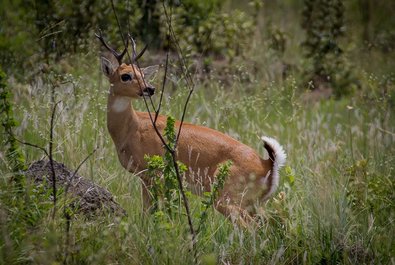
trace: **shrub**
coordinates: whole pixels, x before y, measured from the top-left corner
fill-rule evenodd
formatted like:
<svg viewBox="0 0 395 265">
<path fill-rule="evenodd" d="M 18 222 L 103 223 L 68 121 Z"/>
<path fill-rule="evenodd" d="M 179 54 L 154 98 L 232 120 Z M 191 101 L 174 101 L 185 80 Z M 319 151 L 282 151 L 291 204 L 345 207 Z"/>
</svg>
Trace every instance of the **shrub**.
<svg viewBox="0 0 395 265">
<path fill-rule="evenodd" d="M 303 44 L 305 48 L 307 58 L 311 60 L 311 65 L 306 71 L 307 78 L 313 81 L 313 89 L 318 89 L 328 87 L 332 88 L 335 96 L 339 97 L 351 93 L 353 89 L 352 83 L 354 82 L 351 70 L 345 59 L 344 52 L 339 44 L 339 40 L 344 34 L 345 29 L 344 22 L 344 6 L 341 0 L 332 0 L 328 1 L 322 0 L 305 0 L 302 18 L 302 26 L 306 32 L 306 38 Z"/>
</svg>

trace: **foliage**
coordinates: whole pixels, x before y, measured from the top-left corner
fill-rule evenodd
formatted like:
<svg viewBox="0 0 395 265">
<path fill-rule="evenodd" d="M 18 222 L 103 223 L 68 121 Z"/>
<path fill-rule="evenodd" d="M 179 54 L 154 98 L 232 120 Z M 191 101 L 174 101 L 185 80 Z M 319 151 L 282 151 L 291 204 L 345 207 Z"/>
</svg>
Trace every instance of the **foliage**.
<svg viewBox="0 0 395 265">
<path fill-rule="evenodd" d="M 12 1 L 4 0 L 1 7 L 0 16 L 5 23 L 0 26 L 0 64 L 9 66 L 6 71 L 10 72 L 14 66 L 20 69 L 24 66 L 35 67 L 43 61 L 47 63 L 54 61 L 58 61 L 71 53 L 85 52 L 91 48 L 94 34 L 99 28 L 108 33 L 109 38 L 114 46 L 122 45 L 118 32 L 108 29 L 116 29 L 118 26 L 109 2 L 95 0 L 73 1 L 50 1 Z M 131 1 L 126 5 L 121 1 L 115 1 L 115 8 L 122 23 L 126 24 L 124 34 L 130 29 L 135 28 L 141 16 L 141 11 L 136 1 Z"/>
<path fill-rule="evenodd" d="M 208 191 L 204 192 L 203 197 L 202 203 L 204 208 L 201 213 L 199 218 L 199 222 L 197 230 L 198 233 L 204 231 L 207 220 L 208 214 L 208 209 L 214 205 L 218 197 L 220 192 L 223 188 L 227 177 L 228 177 L 230 172 L 230 168 L 232 164 L 232 161 L 228 161 L 218 166 L 218 172 L 215 177 L 214 181 L 211 187 L 210 191 Z"/>
<path fill-rule="evenodd" d="M 86 0 L 82 1 L 61 1 L 55 5 L 52 1 L 25 1 L 4 2 L 5 7 L 0 15 L 6 23 L 0 29 L 3 34 L 0 35 L 0 63 L 7 64 L 16 63 L 17 65 L 26 64 L 26 58 L 37 56 L 44 58 L 47 63 L 51 60 L 58 60 L 71 53 L 86 51 L 91 47 L 93 33 L 99 28 L 104 32 L 108 33 L 110 41 L 114 46 L 121 46 L 122 42 L 117 31 L 118 26 L 110 4 L 106 2 L 94 0 Z M 223 55 L 230 59 L 243 53 L 251 39 L 254 27 L 252 19 L 244 12 L 237 9 L 229 13 L 219 12 L 223 1 L 200 1 L 190 0 L 182 1 L 181 5 L 172 7 L 173 21 L 175 32 L 180 41 L 181 47 L 186 50 L 192 55 L 197 55 L 203 52 Z M 167 21 L 164 15 L 162 1 L 152 1 L 115 1 L 115 9 L 124 30 L 123 34 L 130 30 L 135 37 L 155 47 L 166 46 Z M 29 32 L 35 36 L 33 40 Z M 24 20 L 17 19 L 24 16 Z M 21 33 L 14 34 L 16 30 Z M 25 31 L 26 27 L 30 31 Z M 29 44 L 30 49 L 26 49 Z"/>
<path fill-rule="evenodd" d="M 37 35 L 37 32 L 34 26 L 34 13 L 30 11 L 32 6 L 30 1 L 11 1 L 5 0 L 1 3 L 2 7 L 0 10 L 0 18 L 2 22 L 0 25 L 0 63 L 4 68 L 3 70 L 8 74 L 12 73 L 13 67 L 26 65 L 26 62 L 34 55 L 37 44 L 35 40 Z"/>
<path fill-rule="evenodd" d="M 220 1 L 203 1 L 199 2 L 193 1 L 187 1 L 180 6 L 172 8 L 172 25 L 182 50 L 189 56 L 198 56 L 203 53 L 208 54 L 220 55 L 232 61 L 234 57 L 244 55 L 250 44 L 254 29 L 254 20 L 248 16 L 245 12 L 237 9 L 230 12 L 219 12 L 220 5 Z M 161 28 L 162 39 L 165 39 L 167 32 L 167 22 L 166 18 L 163 14 L 160 18 L 162 27 Z M 160 9 L 159 13 L 164 14 L 163 10 Z"/>
<path fill-rule="evenodd" d="M 152 180 L 152 185 L 150 188 L 150 192 L 153 199 L 153 212 L 165 212 L 172 218 L 176 214 L 180 212 L 179 206 L 181 201 L 180 193 L 177 180 L 177 176 L 175 170 L 171 153 L 166 149 L 163 157 L 156 155 L 150 157 L 145 155 L 145 160 L 147 161 L 148 169 L 148 175 Z M 166 126 L 164 130 L 164 135 L 167 141 L 168 146 L 172 149 L 174 148 L 176 139 L 175 128 L 175 120 L 172 116 L 168 116 Z M 187 169 L 185 165 L 178 161 L 181 176 L 185 173 Z M 156 216 L 162 216 L 162 213 L 156 213 Z"/>
<path fill-rule="evenodd" d="M 176 174 L 171 154 L 167 149 L 162 157 L 158 155 L 148 156 L 146 154 L 145 159 L 147 163 L 148 175 L 152 179 L 152 184 L 150 187 L 150 191 L 153 201 L 153 205 L 151 209 L 158 222 L 167 227 L 171 227 L 170 226 L 165 215 L 166 213 L 170 219 L 174 219 L 175 216 L 181 214 L 181 208 L 179 207 L 181 200 Z M 202 203 L 203 208 L 198 219 L 199 221 L 197 231 L 197 233 L 203 232 L 208 215 L 208 210 L 213 206 L 216 201 L 228 175 L 232 162 L 228 161 L 218 166 L 218 172 L 211 186 L 210 191 L 204 192 Z M 172 116 L 168 116 L 166 126 L 164 130 L 164 135 L 170 148 L 174 148 L 176 139 L 175 128 L 175 120 Z M 178 161 L 180 172 L 182 175 L 187 171 L 187 167 L 185 165 Z"/>
<path fill-rule="evenodd" d="M 334 91 L 334 94 L 338 97 L 348 94 L 352 91 L 352 82 L 353 84 L 351 69 L 346 63 L 344 59 L 343 51 L 340 47 L 339 42 L 339 38 L 344 35 L 344 6 L 342 1 L 338 0 L 322 1 L 324 0 L 305 0 L 304 4 L 302 25 L 306 32 L 306 39 L 303 44 L 306 48 L 308 58 L 312 60 L 312 67 L 307 73 L 313 81 L 314 88 L 318 89 L 326 84 L 330 84 Z"/>
<path fill-rule="evenodd" d="M 7 147 L 6 155 L 12 172 L 16 173 L 16 181 L 18 182 L 22 181 L 21 176 L 19 172 L 26 169 L 25 160 L 23 155 L 20 149 L 16 139 L 13 131 L 17 124 L 14 118 L 13 112 L 12 95 L 10 90 L 7 85 L 6 76 L 0 67 L 0 118 L 1 124 L 4 129 L 3 133 L 4 137 L 2 141 L 2 145 Z"/>
<path fill-rule="evenodd" d="M 349 179 L 348 192 L 348 198 L 353 209 L 356 213 L 364 212 L 371 213 L 378 218 L 376 218 L 376 222 L 384 226 L 388 220 L 387 217 L 392 215 L 395 208 L 395 192 L 394 194 L 395 186 L 395 179 L 388 175 L 383 175 L 372 172 L 370 172 L 367 159 L 363 159 L 355 162 L 356 163 L 349 167 L 347 171 Z"/>
</svg>

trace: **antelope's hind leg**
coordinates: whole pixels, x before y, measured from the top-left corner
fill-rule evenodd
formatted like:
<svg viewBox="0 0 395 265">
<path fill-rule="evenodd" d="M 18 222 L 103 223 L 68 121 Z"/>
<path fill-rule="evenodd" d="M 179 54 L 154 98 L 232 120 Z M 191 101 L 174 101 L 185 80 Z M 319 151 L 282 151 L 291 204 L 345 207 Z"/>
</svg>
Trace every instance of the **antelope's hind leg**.
<svg viewBox="0 0 395 265">
<path fill-rule="evenodd" d="M 246 174 L 237 166 L 233 164 L 230 170 L 229 175 L 225 182 L 224 188 L 220 192 L 220 196 L 217 201 L 215 207 L 218 211 L 228 218 L 233 222 L 244 228 L 248 228 L 255 227 L 257 224 L 254 218 L 253 205 L 250 205 L 250 200 L 247 198 L 250 192 L 248 186 L 248 178 L 242 176 Z"/>
<path fill-rule="evenodd" d="M 217 204 L 216 209 L 233 222 L 231 223 L 235 223 L 240 226 L 244 228 L 248 228 L 255 227 L 257 224 L 254 218 L 245 210 L 238 206 L 230 204 L 226 204 L 226 201 L 225 203 L 221 203 Z"/>
</svg>

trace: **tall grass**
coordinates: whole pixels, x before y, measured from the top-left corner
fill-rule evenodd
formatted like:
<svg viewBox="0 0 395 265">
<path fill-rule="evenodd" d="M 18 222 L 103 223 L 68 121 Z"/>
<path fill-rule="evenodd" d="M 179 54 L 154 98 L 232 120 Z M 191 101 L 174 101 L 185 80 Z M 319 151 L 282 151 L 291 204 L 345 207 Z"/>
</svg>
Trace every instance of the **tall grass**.
<svg viewBox="0 0 395 265">
<path fill-rule="evenodd" d="M 198 256 L 201 264 L 329 264 L 394 263 L 395 251 L 394 199 L 395 121 L 393 110 L 385 97 L 368 100 L 363 96 L 309 103 L 304 102 L 295 79 L 291 77 L 279 84 L 265 83 L 258 80 L 245 90 L 243 83 L 235 81 L 226 86 L 214 80 L 200 82 L 188 108 L 187 121 L 220 130 L 251 146 L 264 155 L 264 149 L 258 136 L 265 135 L 277 138 L 287 152 L 288 157 L 287 166 L 282 170 L 279 191 L 261 207 L 261 227 L 242 229 L 213 210 L 209 214 L 206 231 L 198 237 Z M 55 159 L 74 169 L 95 147 L 97 153 L 80 169 L 79 174 L 109 189 L 129 215 L 123 219 L 107 216 L 91 220 L 77 215 L 72 219 L 70 253 L 67 264 L 193 264 L 187 223 L 183 216 L 163 226 L 156 217 L 143 212 L 139 178 L 121 168 L 116 152 L 106 128 L 106 103 L 107 83 L 101 75 L 97 61 L 88 56 L 84 58 L 78 58 L 66 77 L 52 73 L 42 74 L 29 84 L 9 83 L 15 92 L 15 118 L 21 122 L 16 134 L 29 142 L 44 145 L 48 142 L 50 113 L 49 80 L 67 80 L 56 85 L 56 99 L 62 101 L 55 123 Z M 50 217 L 50 211 L 42 205 L 44 199 L 33 197 L 37 207 L 36 221 L 26 228 L 26 222 L 18 222 L 16 212 L 24 209 L 13 209 L 9 180 L 10 173 L 6 163 L 2 163 L 0 219 L 1 227 L 0 245 L 1 249 L 0 264 L 18 263 L 49 264 L 63 262 L 65 235 L 64 220 L 59 211 L 53 222 Z M 167 94 L 162 111 L 180 118 L 187 90 L 180 81 L 174 90 Z M 32 147 L 22 146 L 28 162 L 38 159 L 44 155 Z M 196 223 L 201 210 L 197 197 L 192 196 L 192 214 Z M 143 102 L 134 102 L 135 109 L 144 110 Z M 371 82 L 372 89 L 379 89 L 379 82 Z M 362 74 L 367 79 L 371 78 L 366 74 Z"/>
</svg>

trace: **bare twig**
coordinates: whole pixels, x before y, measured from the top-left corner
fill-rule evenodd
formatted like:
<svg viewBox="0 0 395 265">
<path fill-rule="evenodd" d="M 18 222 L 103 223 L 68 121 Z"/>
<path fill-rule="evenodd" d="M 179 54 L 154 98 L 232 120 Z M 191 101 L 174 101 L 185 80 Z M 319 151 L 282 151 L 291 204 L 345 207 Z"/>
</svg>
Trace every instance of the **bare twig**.
<svg viewBox="0 0 395 265">
<path fill-rule="evenodd" d="M 178 143 L 185 117 L 185 116 L 187 109 L 191 96 L 194 91 L 195 85 L 191 76 L 188 70 L 182 51 L 175 33 L 172 26 L 171 15 L 168 14 L 164 1 L 162 1 L 165 17 L 166 15 L 166 20 L 168 24 L 168 29 L 173 39 L 173 41 L 176 46 L 177 52 L 178 57 L 179 55 L 179 59 L 182 64 L 182 69 L 185 77 L 186 83 L 189 89 L 189 92 L 183 109 L 182 116 L 180 123 L 175 144 L 175 150 L 177 147 Z"/>
<path fill-rule="evenodd" d="M 132 54 L 134 54 L 133 56 L 137 53 L 135 41 L 130 33 L 128 33 L 128 37 L 131 41 L 132 45 Z M 142 73 L 142 71 L 138 60 L 134 60 L 133 62 L 135 66 L 136 65 L 139 72 Z M 146 97 L 143 97 L 146 107 L 152 121 L 152 119 L 151 115 L 147 102 Z M 149 97 L 150 102 L 154 112 L 156 113 L 157 111 L 151 97 Z M 138 83 L 141 93 L 143 93 L 142 88 L 140 81 L 139 79 L 138 82 Z M 148 86 L 144 78 L 142 80 L 144 87 Z M 135 75 L 136 73 L 136 71 L 134 67 L 133 66 L 133 71 Z M 147 44 L 144 48 L 144 51 L 147 46 Z M 141 52 L 140 53 L 141 55 Z"/>
<path fill-rule="evenodd" d="M 49 157 L 49 155 L 46 149 L 42 147 L 35 144 L 34 144 L 20 140 L 19 139 L 14 137 L 15 140 L 20 143 L 24 145 L 25 145 L 36 148 L 44 152 L 47 157 Z"/>
<path fill-rule="evenodd" d="M 166 36 L 167 44 L 166 59 L 165 64 L 165 68 L 164 77 L 163 77 L 161 93 L 159 102 L 157 110 L 156 110 L 154 123 L 156 124 L 157 119 L 159 115 L 163 99 L 167 77 L 168 66 L 169 62 L 170 43 L 171 38 L 170 37 L 170 29 L 168 29 Z M 170 17 L 170 21 L 171 23 L 171 19 Z"/>
<path fill-rule="evenodd" d="M 163 95 L 164 93 L 167 76 L 168 67 L 169 59 L 169 49 L 166 54 L 165 71 L 162 83 L 162 87 L 161 91 L 160 98 L 157 110 L 156 109 L 155 115 L 154 124 L 156 124 L 157 119 L 159 115 L 163 99 Z"/>
<path fill-rule="evenodd" d="M 181 62 L 184 66 L 184 67 L 187 84 L 190 87 L 188 96 L 186 101 L 184 107 L 180 124 L 178 129 L 178 133 L 175 141 L 174 148 L 171 152 L 173 163 L 175 169 L 180 192 L 182 196 L 184 204 L 184 207 L 186 211 L 190 233 L 192 237 L 192 249 L 194 257 L 194 262 L 197 263 L 196 235 L 196 232 L 193 226 L 189 205 L 188 200 L 185 193 L 177 161 L 177 152 L 176 152 L 180 135 L 182 128 L 188 104 L 191 96 L 194 89 L 194 85 L 192 79 L 189 75 L 189 73 L 186 67 L 185 61 L 181 50 L 176 37 L 172 28 L 171 13 L 170 15 L 167 13 L 164 1 L 162 3 L 164 8 L 167 21 L 168 25 L 168 29 L 169 33 L 173 35 L 173 41 L 178 49 L 177 53 Z M 167 56 L 166 65 L 166 70 L 168 63 L 168 58 Z M 188 76 L 190 79 L 191 83 L 188 83 Z M 166 73 L 164 79 L 166 81 Z M 169 40 L 170 43 L 170 37 Z"/>
<path fill-rule="evenodd" d="M 66 205 L 65 206 L 64 204 L 63 211 L 64 216 L 66 219 L 66 238 L 64 254 L 63 264 L 67 264 L 67 260 L 69 252 L 68 247 L 70 243 L 70 231 L 71 221 L 71 217 L 67 209 Z M 96 152 L 96 147 L 77 167 L 69 179 L 65 189 L 65 204 L 66 204 L 67 200 L 68 191 L 71 184 L 74 178 L 78 171 L 85 162 Z"/>
<path fill-rule="evenodd" d="M 177 179 L 179 186 L 180 192 L 182 196 L 184 204 L 184 207 L 186 211 L 188 222 L 189 227 L 192 238 L 192 245 L 194 250 L 197 250 L 195 249 L 196 243 L 196 233 L 194 229 L 190 212 L 189 203 L 188 205 L 188 200 L 185 193 L 179 168 L 177 161 L 176 152 L 174 149 L 171 153 L 174 167 L 176 172 Z"/>
<path fill-rule="evenodd" d="M 75 176 L 83 164 L 95 153 L 97 149 L 95 148 L 92 152 L 88 154 L 84 160 L 80 163 L 73 173 L 69 179 L 65 189 L 65 195 L 67 196 L 68 191 L 71 184 Z"/>
<path fill-rule="evenodd" d="M 194 88 L 193 88 L 191 89 L 190 89 L 185 103 L 184 106 L 184 107 L 181 120 L 175 144 L 175 147 L 176 149 L 179 141 L 179 138 L 181 134 L 182 124 L 183 126 L 186 110 L 187 112 L 187 107 L 193 92 L 194 92 Z"/>
<path fill-rule="evenodd" d="M 382 132 L 386 133 L 392 136 L 395 136 L 395 133 L 392 132 L 381 128 L 380 127 L 376 127 L 377 129 L 378 130 Z"/>
<path fill-rule="evenodd" d="M 181 63 L 182 63 L 182 68 L 185 79 L 189 88 L 194 87 L 194 83 L 192 78 L 188 70 L 186 61 L 185 60 L 185 56 L 183 55 L 181 47 L 179 46 L 179 42 L 172 26 L 171 15 L 168 14 L 165 4 L 165 1 L 162 1 L 163 9 L 164 7 L 164 12 L 166 17 L 166 21 L 168 25 L 169 31 L 170 33 L 177 50 L 177 54 Z"/>
<path fill-rule="evenodd" d="M 56 173 L 54 168 L 53 155 L 53 148 L 54 120 L 57 106 L 62 101 L 59 101 L 54 104 L 52 111 L 50 123 L 50 138 L 49 142 L 48 155 L 50 163 L 51 168 L 52 180 L 53 198 L 53 202 L 54 206 L 52 218 L 53 219 L 55 218 L 56 210 L 57 197 L 56 178 Z"/>
</svg>

